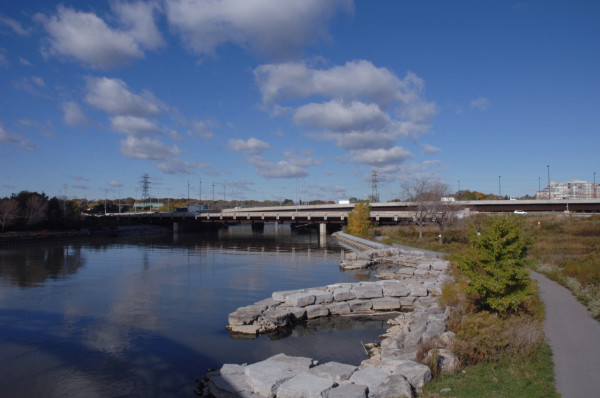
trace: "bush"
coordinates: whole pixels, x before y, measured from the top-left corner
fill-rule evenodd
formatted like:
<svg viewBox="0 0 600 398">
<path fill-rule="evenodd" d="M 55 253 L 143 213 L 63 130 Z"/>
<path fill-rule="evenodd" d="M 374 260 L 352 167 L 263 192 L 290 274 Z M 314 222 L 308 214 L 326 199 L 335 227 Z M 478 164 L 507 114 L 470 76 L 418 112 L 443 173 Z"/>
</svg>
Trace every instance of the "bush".
<svg viewBox="0 0 600 398">
<path fill-rule="evenodd" d="M 355 205 L 353 210 L 348 214 L 348 218 L 347 233 L 358 237 L 367 238 L 369 234 L 371 228 L 370 211 L 370 206 L 364 202 L 360 202 Z"/>
<path fill-rule="evenodd" d="M 525 236 L 521 219 L 512 215 L 490 217 L 489 226 L 479 233 L 473 226 L 469 232 L 468 237 L 470 245 L 464 252 L 454 256 L 454 260 L 457 266 L 468 280 L 468 285 L 464 288 L 467 293 L 476 294 L 482 307 L 503 313 L 517 311 L 524 301 L 533 295 L 533 287 L 527 268 L 527 249 L 531 240 Z"/>
</svg>

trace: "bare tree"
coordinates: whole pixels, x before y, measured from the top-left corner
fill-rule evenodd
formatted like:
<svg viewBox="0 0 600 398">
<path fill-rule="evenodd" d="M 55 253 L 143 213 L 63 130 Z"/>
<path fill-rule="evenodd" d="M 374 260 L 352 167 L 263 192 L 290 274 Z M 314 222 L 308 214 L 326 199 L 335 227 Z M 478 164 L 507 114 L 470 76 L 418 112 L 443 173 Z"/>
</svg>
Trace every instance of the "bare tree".
<svg viewBox="0 0 600 398">
<path fill-rule="evenodd" d="M 419 239 L 422 239 L 423 233 L 423 225 L 425 220 L 430 214 L 432 207 L 430 202 L 434 199 L 431 192 L 432 184 L 423 178 L 418 178 L 411 182 L 405 182 L 402 186 L 403 193 L 407 200 L 414 203 L 414 218 L 419 227 Z"/>
<path fill-rule="evenodd" d="M 2 226 L 2 232 L 4 232 L 5 226 L 9 225 L 13 222 L 16 217 L 18 213 L 18 209 L 19 209 L 17 200 L 12 199 L 2 199 L 0 202 L 0 223 Z"/>
<path fill-rule="evenodd" d="M 451 192 L 448 185 L 440 182 L 436 182 L 432 184 L 431 189 L 432 201 L 430 202 L 432 218 L 438 224 L 440 232 L 439 233 L 439 243 L 443 244 L 443 235 L 445 227 L 447 226 L 455 220 L 460 212 L 464 209 L 464 206 L 454 200 L 454 198 L 450 196 Z"/>
<path fill-rule="evenodd" d="M 33 195 L 27 198 L 25 212 L 25 216 L 28 225 L 33 225 L 45 220 L 47 216 L 48 202 L 41 196 L 37 195 Z"/>
</svg>

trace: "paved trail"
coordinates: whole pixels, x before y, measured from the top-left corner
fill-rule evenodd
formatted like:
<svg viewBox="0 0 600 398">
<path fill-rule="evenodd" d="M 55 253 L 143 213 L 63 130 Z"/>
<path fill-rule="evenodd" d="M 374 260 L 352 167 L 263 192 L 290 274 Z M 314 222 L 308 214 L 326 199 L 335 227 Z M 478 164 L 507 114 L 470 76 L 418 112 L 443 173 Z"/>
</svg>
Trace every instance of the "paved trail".
<svg viewBox="0 0 600 398">
<path fill-rule="evenodd" d="M 553 351 L 558 392 L 562 394 L 563 398 L 600 397 L 600 323 L 591 318 L 586 308 L 576 300 L 568 290 L 545 276 L 532 271 L 531 275 L 532 279 L 537 280 L 542 299 L 546 306 L 546 318 L 544 326 L 548 341 Z"/>
</svg>

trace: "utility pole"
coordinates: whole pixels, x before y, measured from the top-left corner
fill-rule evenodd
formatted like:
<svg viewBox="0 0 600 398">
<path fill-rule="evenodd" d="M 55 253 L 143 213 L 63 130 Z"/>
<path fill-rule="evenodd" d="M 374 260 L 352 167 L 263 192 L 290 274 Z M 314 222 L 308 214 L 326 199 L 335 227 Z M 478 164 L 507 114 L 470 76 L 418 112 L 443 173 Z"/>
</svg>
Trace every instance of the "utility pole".
<svg viewBox="0 0 600 398">
<path fill-rule="evenodd" d="M 215 185 L 213 180 L 212 185 L 212 203 L 214 207 L 215 197 L 215 191 L 214 189 Z"/>
<path fill-rule="evenodd" d="M 201 204 L 202 201 L 202 196 L 201 198 L 202 190 L 202 181 L 200 178 L 199 183 L 199 198 Z"/>
<path fill-rule="evenodd" d="M 548 184 L 548 199 L 550 199 L 550 180 L 549 165 L 547 165 Z"/>
<path fill-rule="evenodd" d="M 593 184 L 594 199 L 596 199 L 596 188 L 597 190 L 596 183 L 596 172 L 593 172 L 594 177 Z"/>
<path fill-rule="evenodd" d="M 223 204 L 223 208 L 225 207 L 226 197 L 226 186 L 224 183 L 223 188 L 224 192 L 223 196 L 224 194 Z"/>
<path fill-rule="evenodd" d="M 371 201 L 375 203 L 379 202 L 379 200 L 377 192 L 377 174 L 375 169 L 372 169 L 372 188 Z"/>
<path fill-rule="evenodd" d="M 501 176 L 498 176 L 499 182 L 499 197 L 501 200 Z"/>
<path fill-rule="evenodd" d="M 190 184 L 188 179 L 187 187 L 188 191 L 187 197 L 187 201 L 188 211 L 189 209 L 190 196 L 189 194 Z"/>
</svg>

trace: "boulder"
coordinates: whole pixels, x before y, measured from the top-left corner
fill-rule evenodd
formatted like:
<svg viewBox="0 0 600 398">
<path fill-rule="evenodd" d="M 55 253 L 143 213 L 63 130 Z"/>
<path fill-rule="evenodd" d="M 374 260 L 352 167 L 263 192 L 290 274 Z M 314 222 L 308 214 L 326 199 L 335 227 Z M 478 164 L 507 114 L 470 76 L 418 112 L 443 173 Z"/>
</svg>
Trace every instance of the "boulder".
<svg viewBox="0 0 600 398">
<path fill-rule="evenodd" d="M 437 368 L 440 372 L 444 374 L 448 374 L 456 372 L 460 367 L 460 362 L 458 358 L 450 351 L 446 349 L 431 349 L 427 354 L 425 360 L 429 363 L 433 362 L 433 361 L 437 362 Z"/>
<path fill-rule="evenodd" d="M 334 299 L 336 302 L 352 300 L 352 299 L 356 298 L 356 293 L 351 290 L 347 288 L 338 288 L 333 291 L 333 295 Z"/>
<path fill-rule="evenodd" d="M 381 298 L 371 299 L 372 305 L 372 309 L 376 311 L 388 311 L 399 310 L 401 307 L 400 301 L 398 298 L 388 297 Z"/>
<path fill-rule="evenodd" d="M 238 309 L 234 312 L 230 314 L 228 318 L 229 324 L 233 326 L 240 325 L 252 324 L 258 317 L 266 308 L 266 306 L 260 305 L 256 306 L 251 304 L 250 306 L 242 307 Z"/>
<path fill-rule="evenodd" d="M 372 302 L 369 300 L 350 300 L 352 301 L 348 301 L 348 303 L 352 312 L 356 312 L 369 311 L 372 309 Z"/>
<path fill-rule="evenodd" d="M 363 299 L 376 298 L 383 297 L 383 290 L 381 285 L 362 285 L 352 288 L 358 299 Z"/>
<path fill-rule="evenodd" d="M 379 386 L 389 377 L 389 373 L 385 370 L 379 367 L 375 366 L 371 366 L 357 371 L 353 373 L 349 380 L 355 384 L 364 385 L 368 387 L 370 395 L 373 392 L 378 391 Z"/>
<path fill-rule="evenodd" d="M 332 380 L 337 383 L 343 381 L 348 380 L 351 376 L 357 369 L 357 367 L 332 361 L 317 366 L 310 369 L 308 373 L 316 376 L 328 378 Z"/>
<path fill-rule="evenodd" d="M 351 384 L 342 384 L 338 386 L 327 391 L 325 395 L 326 398 L 367 398 L 367 386 L 355 384 L 349 383 Z"/>
<path fill-rule="evenodd" d="M 315 296 L 315 299 L 314 304 L 323 304 L 330 303 L 334 301 L 334 296 L 330 293 L 326 291 L 314 290 L 310 290 L 306 293 Z"/>
<path fill-rule="evenodd" d="M 341 269 L 349 270 L 362 269 L 370 267 L 374 263 L 370 260 L 362 260 L 358 259 L 360 260 L 348 261 L 344 262 L 340 264 Z"/>
<path fill-rule="evenodd" d="M 296 293 L 303 292 L 300 290 L 291 290 L 289 291 L 283 291 L 273 292 L 272 294 L 272 298 L 274 301 L 282 303 L 285 302 L 285 297 L 291 294 Z"/>
<path fill-rule="evenodd" d="M 410 288 L 409 288 L 402 284 L 394 282 L 383 282 L 383 292 L 384 296 L 389 297 L 404 297 L 408 296 L 411 292 Z"/>
<path fill-rule="evenodd" d="M 333 303 L 327 304 L 326 308 L 327 307 L 329 311 L 332 315 L 346 315 L 352 312 L 348 303 L 349 302 L 335 302 Z"/>
<path fill-rule="evenodd" d="M 393 375 L 385 379 L 378 387 L 378 390 L 369 395 L 371 397 L 381 398 L 400 397 L 412 398 L 414 396 L 412 390 L 410 383 L 401 375 Z"/>
<path fill-rule="evenodd" d="M 275 361 L 268 360 L 249 365 L 245 368 L 245 372 L 246 380 L 252 391 L 264 397 L 273 397 L 281 384 L 295 376 L 295 372 L 281 366 Z"/>
<path fill-rule="evenodd" d="M 430 369 L 425 365 L 409 360 L 385 360 L 381 366 L 392 374 L 396 375 L 398 374 L 404 376 L 414 389 L 421 389 L 425 384 L 431 382 L 432 376 Z"/>
<path fill-rule="evenodd" d="M 258 334 L 260 330 L 260 326 L 257 324 L 254 324 L 250 325 L 237 325 L 231 326 L 228 328 L 230 332 L 239 334 L 250 335 L 256 335 Z"/>
<path fill-rule="evenodd" d="M 311 305 L 315 303 L 315 296 L 304 292 L 295 293 L 285 296 L 285 303 L 290 306 L 299 307 L 305 307 Z"/>
<path fill-rule="evenodd" d="M 324 317 L 329 315 L 329 309 L 326 307 L 322 305 L 311 305 L 306 307 L 305 306 L 307 313 L 306 311 L 307 317 L 308 319 L 312 319 L 320 317 Z"/>
<path fill-rule="evenodd" d="M 328 378 L 321 377 L 306 373 L 301 373 L 284 382 L 278 387 L 276 395 L 279 398 L 321 398 L 325 391 L 329 390 L 334 385 L 334 381 Z"/>
</svg>

